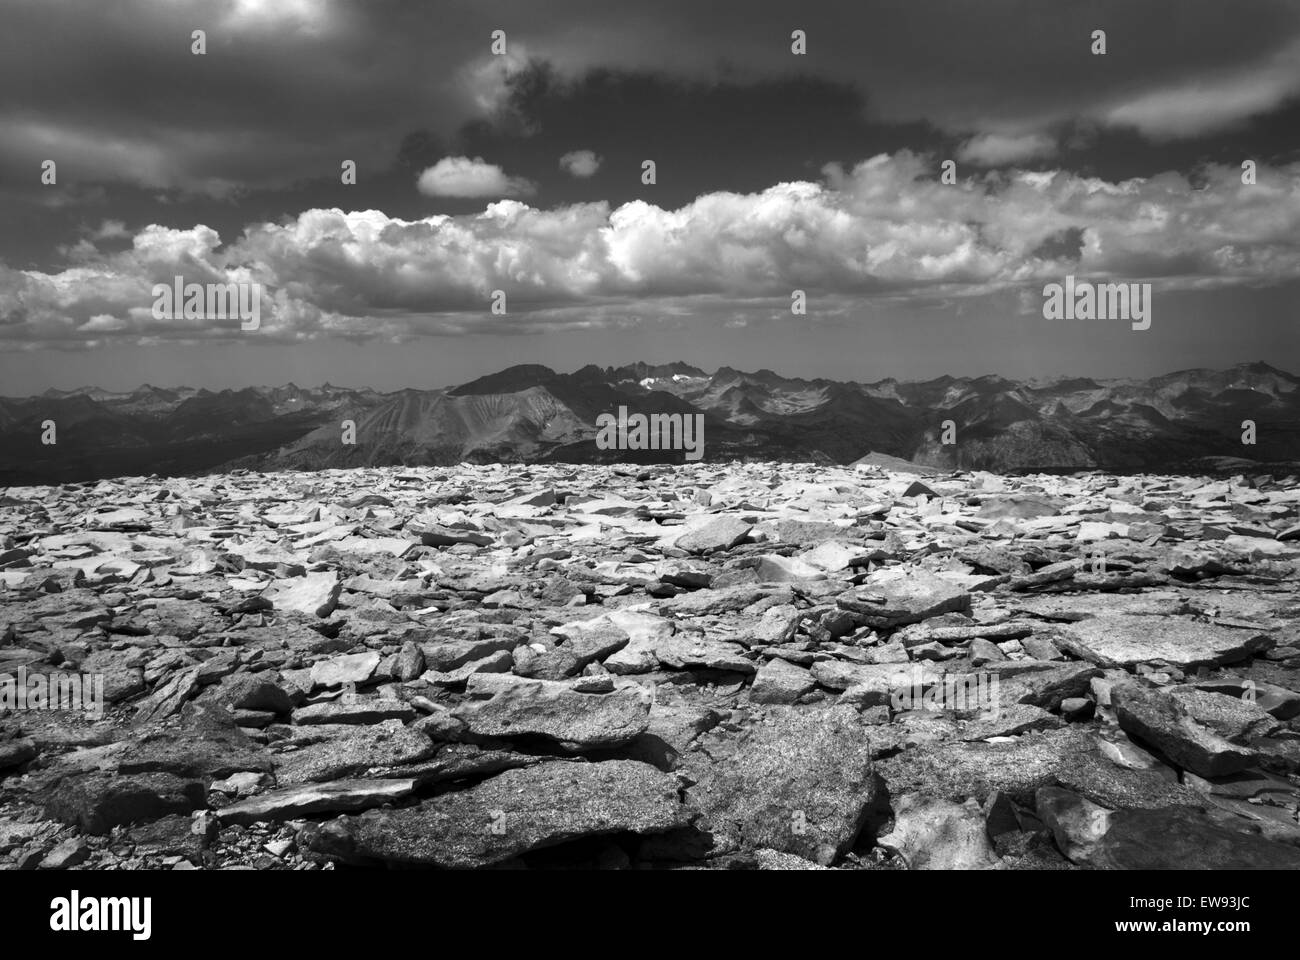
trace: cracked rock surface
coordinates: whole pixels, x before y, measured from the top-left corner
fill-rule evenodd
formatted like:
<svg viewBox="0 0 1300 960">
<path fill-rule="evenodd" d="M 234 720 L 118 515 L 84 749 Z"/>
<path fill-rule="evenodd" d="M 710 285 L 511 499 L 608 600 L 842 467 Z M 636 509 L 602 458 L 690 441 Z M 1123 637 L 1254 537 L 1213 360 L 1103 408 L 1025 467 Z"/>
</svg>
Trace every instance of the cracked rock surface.
<svg viewBox="0 0 1300 960">
<path fill-rule="evenodd" d="M 149 478 L 3 490 L 0 506 L 0 869 L 258 869 L 483 868 L 1016 869 L 1271 868 L 1300 866 L 1300 482 L 1295 477 L 1017 476 L 965 473 L 917 478 L 869 465 L 697 464 L 655 467 L 479 465 Z"/>
</svg>

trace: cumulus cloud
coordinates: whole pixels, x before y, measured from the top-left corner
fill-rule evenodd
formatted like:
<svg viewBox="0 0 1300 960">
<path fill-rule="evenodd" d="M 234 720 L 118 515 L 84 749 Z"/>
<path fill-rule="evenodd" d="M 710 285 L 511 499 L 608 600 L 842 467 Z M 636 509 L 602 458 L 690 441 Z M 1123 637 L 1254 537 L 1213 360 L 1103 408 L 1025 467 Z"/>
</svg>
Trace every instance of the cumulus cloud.
<svg viewBox="0 0 1300 960">
<path fill-rule="evenodd" d="M 987 132 L 968 139 L 958 149 L 957 160 L 986 167 L 1003 166 L 1051 156 L 1056 153 L 1057 145 L 1054 138 L 1045 134 L 1006 135 Z"/>
<path fill-rule="evenodd" d="M 419 191 L 429 196 L 461 198 L 512 197 L 533 195 L 536 186 L 524 178 L 513 178 L 506 175 L 500 166 L 487 163 L 480 157 L 472 159 L 463 157 L 445 157 L 422 172 L 417 181 Z"/>
<path fill-rule="evenodd" d="M 592 151 L 584 149 L 566 153 L 559 159 L 560 167 L 571 175 L 578 178 L 589 178 L 597 172 L 603 160 Z"/>
<path fill-rule="evenodd" d="M 646 316 L 707 306 L 743 316 L 800 288 L 842 305 L 873 297 L 971 296 L 1043 285 L 1068 273 L 1099 278 L 1143 278 L 1163 287 L 1277 283 L 1300 278 L 1300 163 L 1258 169 L 1258 185 L 1243 186 L 1236 166 L 1209 166 L 1192 182 L 1176 172 L 1115 183 L 1062 171 L 990 171 L 949 186 L 939 182 L 936 158 L 903 152 L 872 157 L 849 169 L 828 164 L 823 182 L 783 182 L 756 193 L 709 192 L 674 210 L 638 200 L 614 208 L 602 201 L 543 210 L 514 199 L 497 200 L 478 213 L 405 220 L 374 210 L 312 209 L 284 222 L 253 224 L 229 244 L 203 224 L 186 230 L 151 224 L 135 233 L 129 249 L 88 253 L 75 265 L 54 273 L 0 269 L 0 342 L 16 347 L 38 341 L 69 345 L 108 339 L 146 341 L 240 337 L 237 323 L 153 319 L 151 285 L 182 275 L 189 282 L 257 282 L 263 288 L 260 337 L 287 341 L 533 330 L 628 323 L 629 315 Z M 487 308 L 494 289 L 507 292 L 509 315 L 495 318 Z"/>
</svg>

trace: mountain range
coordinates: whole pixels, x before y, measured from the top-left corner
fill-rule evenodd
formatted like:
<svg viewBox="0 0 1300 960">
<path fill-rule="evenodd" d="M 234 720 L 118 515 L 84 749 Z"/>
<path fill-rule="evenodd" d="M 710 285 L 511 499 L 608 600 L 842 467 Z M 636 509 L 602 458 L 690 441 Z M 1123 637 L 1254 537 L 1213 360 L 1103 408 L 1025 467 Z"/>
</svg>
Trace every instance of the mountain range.
<svg viewBox="0 0 1300 960">
<path fill-rule="evenodd" d="M 598 416 L 625 407 L 630 413 L 704 415 L 706 461 L 766 460 L 838 463 L 903 461 L 944 470 L 977 469 L 1008 473 L 1102 470 L 1116 473 L 1292 471 L 1300 457 L 1300 378 L 1258 361 L 1221 370 L 1190 369 L 1142 380 L 1063 379 L 1018 381 L 992 376 L 865 383 L 789 378 L 765 369 L 747 373 L 724 366 L 711 374 L 685 363 L 596 367 L 563 374 L 541 365 L 517 365 L 451 388 L 387 392 L 337 387 L 257 387 L 218 391 L 150 386 L 119 393 L 89 387 L 18 399 L 0 398 L 0 485 L 75 482 L 122 475 L 179 475 L 231 469 L 311 469 L 390 465 L 443 465 L 461 462 L 681 462 L 682 452 L 601 450 L 595 442 Z M 56 444 L 41 443 L 45 421 L 54 421 Z M 354 422 L 356 444 L 344 444 L 344 421 Z M 1244 422 L 1254 422 L 1255 444 L 1243 443 Z"/>
</svg>

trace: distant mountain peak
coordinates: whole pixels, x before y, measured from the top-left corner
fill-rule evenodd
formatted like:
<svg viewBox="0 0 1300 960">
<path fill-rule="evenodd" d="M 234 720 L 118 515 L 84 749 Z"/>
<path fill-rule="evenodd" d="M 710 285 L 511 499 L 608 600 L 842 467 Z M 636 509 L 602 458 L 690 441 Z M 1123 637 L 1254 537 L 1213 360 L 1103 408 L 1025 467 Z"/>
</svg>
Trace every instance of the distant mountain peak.
<svg viewBox="0 0 1300 960">
<path fill-rule="evenodd" d="M 559 376 L 553 369 L 540 364 L 519 364 L 507 368 L 497 373 L 487 375 L 448 390 L 449 395 L 460 396 L 473 394 L 512 393 L 543 384 Z"/>
<path fill-rule="evenodd" d="M 57 482 L 146 473 L 191 473 L 237 466 L 257 470 L 343 468 L 364 465 L 514 461 L 615 462 L 628 454 L 596 447 L 598 418 L 624 407 L 633 414 L 703 416 L 706 460 L 789 460 L 852 463 L 869 454 L 877 464 L 894 461 L 942 470 L 1172 472 L 1212 459 L 1259 464 L 1259 471 L 1300 460 L 1300 379 L 1261 360 L 1217 370 L 1182 370 L 1147 379 L 1048 378 L 1023 381 L 992 374 L 913 381 L 888 378 L 874 383 L 786 377 L 765 367 L 749 373 L 724 365 L 711 374 L 687 363 L 636 363 L 604 368 L 591 364 L 566 374 L 540 364 L 519 364 L 444 390 L 408 388 L 387 391 L 333 387 L 168 388 L 145 384 L 128 394 L 94 388 L 50 389 L 38 397 L 0 400 L 0 476 L 12 483 Z M 45 418 L 59 422 L 60 447 L 35 459 L 27 452 Z M 1243 448 L 1240 424 L 1248 419 L 1260 424 L 1258 445 Z M 356 422 L 356 444 L 340 443 L 340 421 Z M 946 420 L 955 426 L 955 440 L 940 438 Z M 680 458 L 680 451 L 652 451 L 661 459 Z"/>
</svg>

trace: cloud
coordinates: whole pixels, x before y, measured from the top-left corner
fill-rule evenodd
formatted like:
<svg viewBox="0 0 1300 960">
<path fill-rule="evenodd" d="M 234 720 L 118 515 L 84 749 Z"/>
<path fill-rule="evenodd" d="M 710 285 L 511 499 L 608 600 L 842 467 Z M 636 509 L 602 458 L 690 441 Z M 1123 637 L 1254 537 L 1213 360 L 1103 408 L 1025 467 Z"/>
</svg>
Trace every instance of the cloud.
<svg viewBox="0 0 1300 960">
<path fill-rule="evenodd" d="M 1214 77 L 1190 77 L 1176 83 L 1141 92 L 1101 111 L 1101 119 L 1110 125 L 1135 127 L 1155 140 L 1181 138 L 1236 128 L 1249 118 L 1272 110 L 1300 95 L 1300 39 L 1290 43 L 1261 65 L 1252 64 Z"/>
<path fill-rule="evenodd" d="M 896 300 L 975 296 L 1042 286 L 1065 275 L 1148 280 L 1163 288 L 1277 284 L 1300 277 L 1300 163 L 1259 167 L 1257 185 L 1243 186 L 1236 166 L 1209 166 L 1192 181 L 1177 173 L 1113 182 L 1062 171 L 993 170 L 947 186 L 938 180 L 938 159 L 905 152 L 873 156 L 849 169 L 828 164 L 823 182 L 782 182 L 753 193 L 712 192 L 672 210 L 639 200 L 616 206 L 594 201 L 541 210 L 513 198 L 488 203 L 480 212 L 405 220 L 374 210 L 311 209 L 285 221 L 253 223 L 228 244 L 204 224 L 185 229 L 150 224 L 134 234 L 129 248 L 105 252 L 90 247 L 61 272 L 0 269 L 0 343 L 16 348 L 35 342 L 76 346 L 91 342 L 232 339 L 242 336 L 235 323 L 153 319 L 151 285 L 182 275 L 189 282 L 256 282 L 262 286 L 262 326 L 255 336 L 286 342 L 330 338 L 361 339 L 625 326 L 641 317 L 723 310 L 741 318 L 788 300 L 791 289 L 805 289 L 825 303 L 846 308 L 874 297 Z M 507 293 L 508 315 L 494 317 L 488 308 L 494 289 Z"/>
<path fill-rule="evenodd" d="M 1054 137 L 1044 134 L 1007 135 L 988 133 L 969 138 L 958 149 L 957 160 L 985 167 L 1002 166 L 1051 156 L 1056 153 L 1057 145 Z"/>
<path fill-rule="evenodd" d="M 456 84 L 481 115 L 489 116 L 508 110 L 512 82 L 529 70 L 530 58 L 526 45 L 518 42 L 507 42 L 506 54 L 498 55 L 486 52 L 460 67 L 456 75 Z"/>
<path fill-rule="evenodd" d="M 124 182 L 206 193 L 291 185 L 319 168 L 321 156 L 348 157 L 371 171 L 391 162 L 405 133 L 432 125 L 437 136 L 454 136 L 464 124 L 499 114 L 530 62 L 547 63 L 568 81 L 602 70 L 644 72 L 673 80 L 748 83 L 789 77 L 789 5 L 769 0 L 666 0 L 652 9 L 625 2 L 592 5 L 581 0 L 460 5 L 449 19 L 432 3 L 345 4 L 339 0 L 137 0 L 76 4 L 76 16 L 60 16 L 51 0 L 7 0 L 0 55 L 0 181 L 23 182 L 33 158 L 69 157 L 68 182 Z M 797 66 L 823 80 L 850 85 L 869 99 L 873 121 L 925 122 L 962 137 L 990 131 L 1043 132 L 1065 122 L 1090 119 L 1156 136 L 1190 136 L 1277 107 L 1297 93 L 1300 6 L 1288 0 L 1237 0 L 1227 18 L 1222 4 L 1200 0 L 1100 0 L 1067 12 L 1016 0 L 934 0 L 925 4 L 808 4 L 800 8 L 798 27 L 808 30 L 812 54 Z M 1110 54 L 1090 57 L 1087 37 L 1099 23 L 1108 29 Z M 208 28 L 208 56 L 190 54 L 190 30 Z M 506 56 L 490 55 L 491 31 L 501 27 L 510 34 Z"/>
<path fill-rule="evenodd" d="M 166 143 L 159 142 L 152 132 L 123 129 L 109 132 L 93 125 L 61 124 L 41 119 L 23 118 L 8 123 L 5 141 L 0 147 L 0 160 L 6 159 L 37 167 L 44 159 L 57 158 L 57 171 L 60 183 L 84 181 L 117 181 L 148 187 L 179 189 L 220 199 L 232 196 L 238 189 L 237 183 L 200 158 L 203 153 L 221 155 L 230 145 L 220 143 L 221 137 L 194 131 L 179 132 Z M 241 165 L 235 163 L 226 169 L 237 172 Z"/>
<path fill-rule="evenodd" d="M 329 33 L 338 27 L 340 15 L 337 0 L 229 0 L 220 24 L 223 28 L 236 31 L 263 32 L 268 30 L 295 31 L 314 37 Z"/>
<path fill-rule="evenodd" d="M 559 160 L 560 167 L 571 175 L 578 178 L 589 178 L 597 172 L 602 162 L 602 158 L 598 157 L 593 151 L 584 149 L 570 152 L 563 155 Z"/>
<path fill-rule="evenodd" d="M 123 221 L 114 219 L 104 219 L 99 227 L 87 230 L 89 237 L 93 240 L 120 239 L 130 238 L 131 236 Z"/>
<path fill-rule="evenodd" d="M 430 196 L 463 198 L 512 197 L 532 195 L 536 190 L 535 185 L 526 179 L 508 177 L 500 166 L 487 163 L 481 158 L 446 157 L 422 172 L 417 181 L 417 187 L 421 193 Z"/>
</svg>

